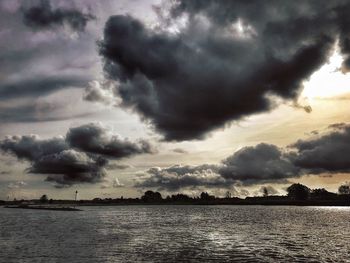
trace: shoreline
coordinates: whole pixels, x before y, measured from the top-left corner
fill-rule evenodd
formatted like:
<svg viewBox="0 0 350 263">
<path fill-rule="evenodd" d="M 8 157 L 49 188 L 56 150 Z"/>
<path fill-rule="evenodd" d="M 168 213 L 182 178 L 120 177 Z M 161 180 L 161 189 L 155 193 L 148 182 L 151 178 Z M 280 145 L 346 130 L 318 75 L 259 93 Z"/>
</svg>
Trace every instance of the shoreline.
<svg viewBox="0 0 350 263">
<path fill-rule="evenodd" d="M 44 205 L 46 206 L 40 205 L 29 206 L 25 205 L 5 205 L 4 208 L 13 209 L 27 209 L 38 210 L 42 210 L 61 211 L 83 211 L 79 209 L 74 207 L 64 206 L 52 206 Z"/>
<path fill-rule="evenodd" d="M 19 209 L 26 209 L 49 210 L 70 210 L 79 209 L 73 207 L 90 206 L 153 206 L 201 206 L 239 206 L 317 206 L 350 207 L 350 201 L 346 202 L 323 201 L 321 202 L 308 201 L 292 202 L 246 202 L 241 202 L 180 202 L 127 202 L 105 203 L 101 202 L 95 203 L 89 202 L 65 203 L 57 204 L 59 203 L 51 204 L 33 204 L 33 206 L 25 206 L 18 204 L 0 204 L 0 207 Z M 63 206 L 57 206 L 59 205 L 65 205 Z"/>
</svg>

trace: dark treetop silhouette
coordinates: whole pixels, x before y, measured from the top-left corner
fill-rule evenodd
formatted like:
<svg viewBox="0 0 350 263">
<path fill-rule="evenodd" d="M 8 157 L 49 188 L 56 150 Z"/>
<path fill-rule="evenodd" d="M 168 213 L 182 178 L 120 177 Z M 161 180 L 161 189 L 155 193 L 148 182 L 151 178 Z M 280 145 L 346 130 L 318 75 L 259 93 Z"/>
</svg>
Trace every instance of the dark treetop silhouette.
<svg viewBox="0 0 350 263">
<path fill-rule="evenodd" d="M 263 191 L 263 196 L 258 196 L 242 198 L 232 197 L 230 192 L 226 193 L 225 197 L 217 197 L 206 192 L 203 192 L 198 196 L 191 197 L 185 194 L 179 193 L 162 197 L 161 193 L 148 190 L 139 198 L 125 198 L 122 196 L 119 198 L 107 198 L 103 199 L 99 198 L 95 198 L 91 200 L 49 200 L 47 195 L 43 195 L 39 200 L 29 200 L 33 204 L 39 203 L 60 204 L 94 205 L 138 205 L 142 204 L 147 205 L 151 204 L 162 205 L 311 205 L 315 206 L 319 205 L 338 206 L 350 206 L 350 192 L 344 190 L 349 189 L 347 185 L 341 185 L 339 188 L 339 193 L 332 193 L 323 188 L 311 189 L 306 186 L 299 183 L 294 183 L 287 188 L 287 195 L 268 195 L 268 191 Z M 0 204 L 15 204 L 28 203 L 28 200 L 15 200 L 13 201 L 0 201 Z"/>
</svg>

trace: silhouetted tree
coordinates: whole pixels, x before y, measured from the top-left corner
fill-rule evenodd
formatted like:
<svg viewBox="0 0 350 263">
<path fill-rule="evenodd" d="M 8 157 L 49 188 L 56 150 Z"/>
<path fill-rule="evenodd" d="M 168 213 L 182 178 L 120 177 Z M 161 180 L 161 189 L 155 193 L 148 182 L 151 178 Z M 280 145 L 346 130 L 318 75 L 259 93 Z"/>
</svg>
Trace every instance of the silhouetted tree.
<svg viewBox="0 0 350 263">
<path fill-rule="evenodd" d="M 210 200 L 215 199 L 215 196 L 211 195 L 210 195 L 206 192 L 202 192 L 200 196 L 200 199 L 205 200 Z"/>
<path fill-rule="evenodd" d="M 263 196 L 266 197 L 269 195 L 267 187 L 263 187 Z"/>
<path fill-rule="evenodd" d="M 149 190 L 144 193 L 144 194 L 141 198 L 143 201 L 148 202 L 152 202 L 161 201 L 162 199 L 162 197 L 160 193 L 158 192 L 154 192 Z"/>
<path fill-rule="evenodd" d="M 310 189 L 306 186 L 299 183 L 294 183 L 296 184 L 293 184 L 287 188 L 288 196 L 293 199 L 296 200 L 307 200 L 309 196 L 310 192 Z"/>
<path fill-rule="evenodd" d="M 168 198 L 172 201 L 189 201 L 193 199 L 187 195 L 179 193 L 175 195 L 173 195 L 170 197 Z"/>
<path fill-rule="evenodd" d="M 311 190 L 311 197 L 317 199 L 328 199 L 333 198 L 337 195 L 336 194 L 328 191 L 324 188 L 319 188 Z"/>
<path fill-rule="evenodd" d="M 48 196 L 45 194 L 40 197 L 40 202 L 43 203 L 47 203 L 48 201 Z"/>
<path fill-rule="evenodd" d="M 329 192 L 324 188 L 315 188 L 317 189 L 313 189 L 311 192 L 311 194 L 316 195 L 324 195 L 329 193 L 331 192 Z"/>
<path fill-rule="evenodd" d="M 226 194 L 226 198 L 230 199 L 232 197 L 231 192 L 227 191 Z"/>
<path fill-rule="evenodd" d="M 343 185 L 339 186 L 338 190 L 339 194 L 344 195 L 350 195 L 350 186 L 348 185 Z"/>
</svg>

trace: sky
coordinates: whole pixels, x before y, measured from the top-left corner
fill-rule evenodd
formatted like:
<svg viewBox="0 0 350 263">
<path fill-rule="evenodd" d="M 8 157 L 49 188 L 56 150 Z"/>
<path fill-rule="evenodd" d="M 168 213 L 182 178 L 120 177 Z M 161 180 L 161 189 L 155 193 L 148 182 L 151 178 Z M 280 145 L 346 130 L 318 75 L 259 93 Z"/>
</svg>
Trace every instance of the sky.
<svg viewBox="0 0 350 263">
<path fill-rule="evenodd" d="M 80 199 L 126 197 L 138 197 L 146 190 L 160 191 L 164 196 L 179 192 L 194 196 L 204 191 L 223 197 L 227 191 L 238 197 L 262 195 L 262 187 L 268 187 L 270 194 L 285 194 L 285 189 L 294 182 L 300 182 L 312 188 L 325 188 L 330 191 L 337 191 L 339 185 L 350 183 L 350 118 L 349 111 L 350 89 L 350 50 L 349 1 L 217 1 L 211 0 L 133 1 L 32 1 L 0 0 L 0 199 L 39 198 L 43 193 L 54 199 L 71 199 L 78 189 Z"/>
</svg>

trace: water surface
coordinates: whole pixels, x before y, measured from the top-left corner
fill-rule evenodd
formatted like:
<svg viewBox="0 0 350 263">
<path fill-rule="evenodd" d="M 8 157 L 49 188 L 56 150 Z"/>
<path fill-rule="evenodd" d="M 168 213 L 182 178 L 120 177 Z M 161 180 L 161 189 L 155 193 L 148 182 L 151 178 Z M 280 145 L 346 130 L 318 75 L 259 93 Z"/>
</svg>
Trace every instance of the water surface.
<svg viewBox="0 0 350 263">
<path fill-rule="evenodd" d="M 80 212 L 50 211 L 0 208 L 0 262 L 160 262 L 308 262 L 350 262 L 350 208 L 324 207 L 292 207 L 236 206 L 116 206 L 112 207 L 83 207 L 84 211 Z"/>
</svg>

